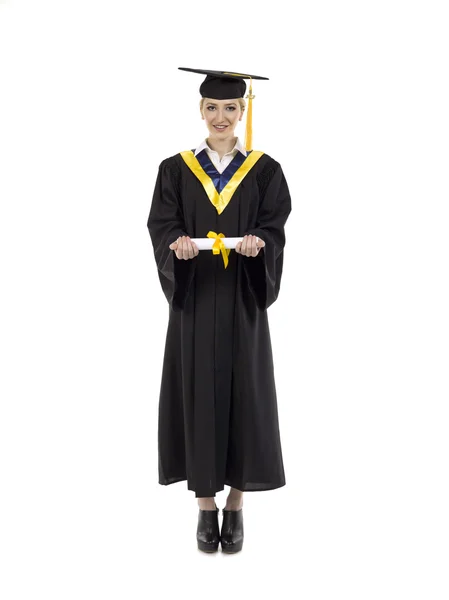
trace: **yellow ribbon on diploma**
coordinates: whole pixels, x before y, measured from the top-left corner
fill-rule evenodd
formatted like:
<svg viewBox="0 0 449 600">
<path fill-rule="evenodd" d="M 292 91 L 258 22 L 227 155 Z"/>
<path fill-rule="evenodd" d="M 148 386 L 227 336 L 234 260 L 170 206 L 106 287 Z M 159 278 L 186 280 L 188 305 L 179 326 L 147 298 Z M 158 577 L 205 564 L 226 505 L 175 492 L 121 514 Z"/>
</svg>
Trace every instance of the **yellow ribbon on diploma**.
<svg viewBox="0 0 449 600">
<path fill-rule="evenodd" d="M 217 254 L 222 253 L 224 263 L 224 267 L 227 268 L 228 264 L 228 257 L 231 249 L 226 248 L 222 240 L 226 236 L 222 233 L 217 234 L 215 231 L 209 231 L 206 237 L 212 238 L 216 238 L 216 239 L 212 247 L 213 254 Z"/>
</svg>

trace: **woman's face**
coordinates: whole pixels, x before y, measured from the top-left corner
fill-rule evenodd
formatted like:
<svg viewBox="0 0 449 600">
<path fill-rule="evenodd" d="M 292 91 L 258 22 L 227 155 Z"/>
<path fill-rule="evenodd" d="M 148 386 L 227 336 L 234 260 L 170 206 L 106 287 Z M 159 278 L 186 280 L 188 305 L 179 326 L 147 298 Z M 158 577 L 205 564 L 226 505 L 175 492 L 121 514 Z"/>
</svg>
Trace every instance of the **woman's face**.
<svg viewBox="0 0 449 600">
<path fill-rule="evenodd" d="M 202 111 L 202 116 L 206 123 L 211 137 L 218 139 L 225 139 L 234 136 L 234 130 L 238 123 L 243 117 L 243 112 L 240 107 L 238 99 L 229 99 L 221 100 L 205 98 Z"/>
</svg>

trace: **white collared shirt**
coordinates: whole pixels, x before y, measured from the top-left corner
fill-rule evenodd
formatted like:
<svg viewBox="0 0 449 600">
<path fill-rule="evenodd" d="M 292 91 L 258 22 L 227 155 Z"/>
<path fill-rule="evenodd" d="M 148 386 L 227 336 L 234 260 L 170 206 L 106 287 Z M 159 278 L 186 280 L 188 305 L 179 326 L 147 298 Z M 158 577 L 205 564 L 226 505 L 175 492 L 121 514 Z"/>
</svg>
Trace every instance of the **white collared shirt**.
<svg viewBox="0 0 449 600">
<path fill-rule="evenodd" d="M 194 152 L 195 156 L 201 151 L 205 149 L 210 159 L 219 173 L 222 173 L 233 159 L 239 150 L 246 158 L 247 153 L 243 145 L 238 137 L 236 143 L 233 149 L 225 154 L 220 161 L 218 152 L 211 149 L 207 144 L 206 139 L 198 146 Z"/>
</svg>

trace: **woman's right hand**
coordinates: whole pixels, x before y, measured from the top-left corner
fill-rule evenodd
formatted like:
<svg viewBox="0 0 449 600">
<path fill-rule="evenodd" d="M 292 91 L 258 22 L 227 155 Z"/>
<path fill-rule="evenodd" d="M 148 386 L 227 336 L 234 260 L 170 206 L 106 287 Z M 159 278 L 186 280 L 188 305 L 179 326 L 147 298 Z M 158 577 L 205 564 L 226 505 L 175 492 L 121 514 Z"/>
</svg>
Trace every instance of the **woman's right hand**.
<svg viewBox="0 0 449 600">
<path fill-rule="evenodd" d="M 169 248 L 175 251 L 177 258 L 186 260 L 191 259 L 197 256 L 199 252 L 197 245 L 193 242 L 191 240 L 189 236 L 184 236 L 180 237 L 174 242 L 169 245 Z"/>
</svg>

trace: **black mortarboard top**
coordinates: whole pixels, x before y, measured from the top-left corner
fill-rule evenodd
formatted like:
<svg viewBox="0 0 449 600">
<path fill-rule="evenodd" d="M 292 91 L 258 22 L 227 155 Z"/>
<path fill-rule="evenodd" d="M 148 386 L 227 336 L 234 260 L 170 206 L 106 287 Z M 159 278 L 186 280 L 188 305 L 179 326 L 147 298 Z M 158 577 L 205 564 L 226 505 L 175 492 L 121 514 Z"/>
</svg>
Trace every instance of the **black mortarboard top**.
<svg viewBox="0 0 449 600">
<path fill-rule="evenodd" d="M 247 151 L 252 149 L 252 99 L 256 97 L 252 93 L 252 79 L 268 80 L 267 77 L 232 72 L 197 69 L 178 67 L 183 70 L 207 75 L 199 89 L 201 96 L 216 99 L 227 99 L 245 97 L 246 85 L 244 79 L 250 79 L 248 99 L 248 105 L 246 122 L 245 145 Z"/>
</svg>

